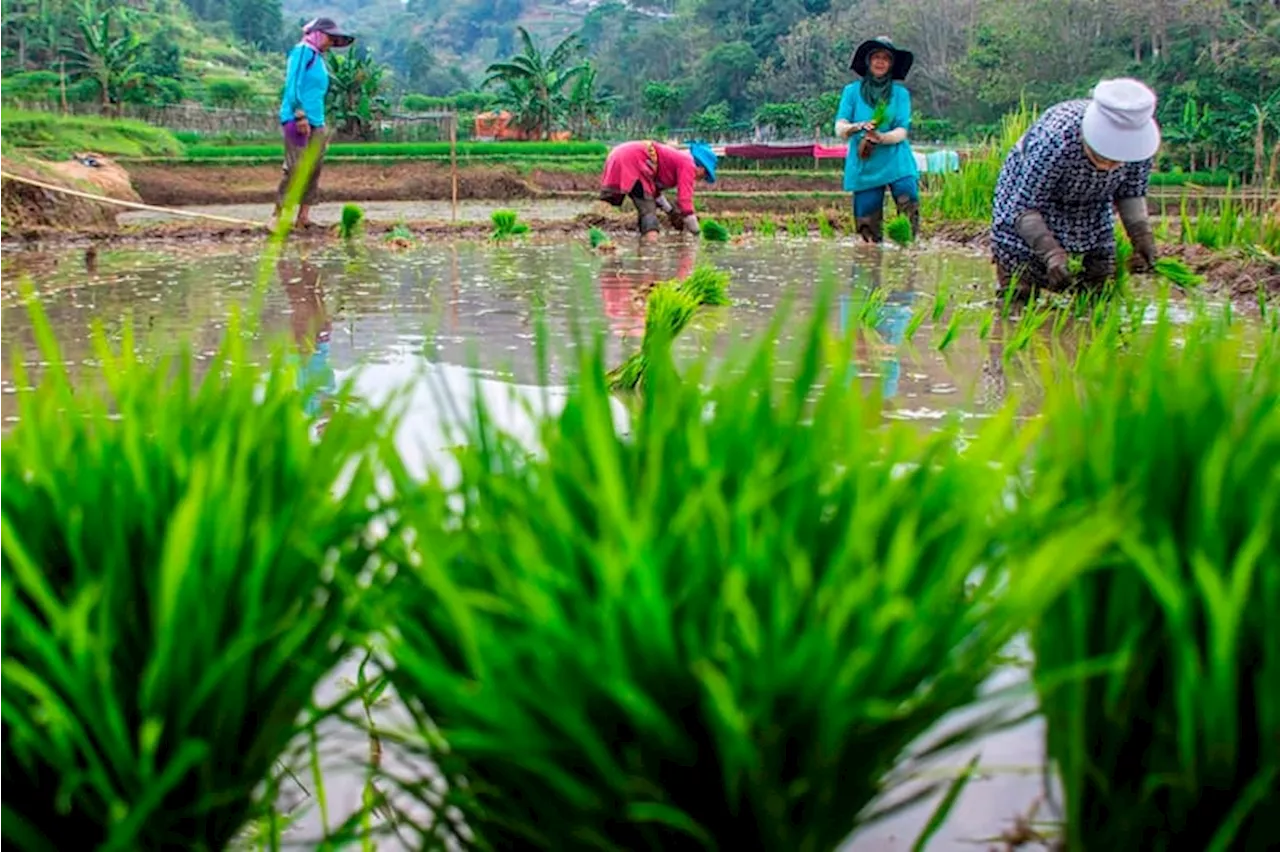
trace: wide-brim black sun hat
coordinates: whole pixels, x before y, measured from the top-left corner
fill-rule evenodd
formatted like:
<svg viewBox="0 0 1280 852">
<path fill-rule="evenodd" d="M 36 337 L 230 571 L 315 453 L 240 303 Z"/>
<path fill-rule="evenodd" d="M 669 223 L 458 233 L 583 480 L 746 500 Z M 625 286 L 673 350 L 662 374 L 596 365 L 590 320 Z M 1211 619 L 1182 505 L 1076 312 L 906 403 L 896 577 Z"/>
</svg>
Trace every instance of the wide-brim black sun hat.
<svg viewBox="0 0 1280 852">
<path fill-rule="evenodd" d="M 887 50 L 894 56 L 891 74 L 892 79 L 901 81 L 905 79 L 914 62 L 914 53 L 896 47 L 888 37 L 882 36 L 865 41 L 858 46 L 853 55 L 850 67 L 859 76 L 865 77 L 869 73 L 868 64 L 869 56 L 877 50 Z"/>
</svg>

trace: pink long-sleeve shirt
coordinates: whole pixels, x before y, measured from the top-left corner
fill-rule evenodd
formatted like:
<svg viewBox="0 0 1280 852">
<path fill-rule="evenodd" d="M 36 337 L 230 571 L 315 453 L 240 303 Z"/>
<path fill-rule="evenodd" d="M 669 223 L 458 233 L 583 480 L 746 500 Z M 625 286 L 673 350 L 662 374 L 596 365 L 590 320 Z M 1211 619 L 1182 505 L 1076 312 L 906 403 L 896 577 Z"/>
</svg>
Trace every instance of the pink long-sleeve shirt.
<svg viewBox="0 0 1280 852">
<path fill-rule="evenodd" d="M 647 197 L 657 197 L 660 192 L 674 188 L 677 192 L 676 206 L 681 214 L 687 216 L 694 214 L 694 186 L 696 178 L 696 165 L 690 152 L 649 141 L 632 141 L 615 146 L 607 157 L 602 182 L 602 189 L 628 195 L 638 181 Z"/>
</svg>

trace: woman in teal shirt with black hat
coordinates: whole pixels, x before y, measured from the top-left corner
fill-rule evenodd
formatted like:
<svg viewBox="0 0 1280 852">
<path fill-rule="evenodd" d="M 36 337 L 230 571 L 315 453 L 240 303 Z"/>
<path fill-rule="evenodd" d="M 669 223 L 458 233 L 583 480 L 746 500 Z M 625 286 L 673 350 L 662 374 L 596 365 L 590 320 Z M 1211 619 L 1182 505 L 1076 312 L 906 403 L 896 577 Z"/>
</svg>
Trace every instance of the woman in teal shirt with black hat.
<svg viewBox="0 0 1280 852">
<path fill-rule="evenodd" d="M 911 117 L 911 99 L 908 91 L 902 83 L 914 62 L 913 53 L 898 48 L 885 36 L 862 42 L 854 54 L 850 68 L 863 79 L 844 88 L 835 125 L 837 135 L 849 141 L 844 177 L 844 190 L 853 193 L 854 213 L 859 234 L 868 242 L 881 242 L 883 238 L 883 207 L 886 188 L 892 195 L 899 212 L 910 219 L 914 234 L 919 232 L 919 184 L 917 167 L 908 139 Z"/>
</svg>

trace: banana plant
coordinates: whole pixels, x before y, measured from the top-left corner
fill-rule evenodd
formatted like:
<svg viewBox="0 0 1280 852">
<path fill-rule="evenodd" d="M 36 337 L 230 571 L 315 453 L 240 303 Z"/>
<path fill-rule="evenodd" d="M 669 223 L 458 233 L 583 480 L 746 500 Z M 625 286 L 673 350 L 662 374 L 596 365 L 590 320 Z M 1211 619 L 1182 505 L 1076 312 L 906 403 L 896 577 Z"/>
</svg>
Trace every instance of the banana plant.
<svg viewBox="0 0 1280 852">
<path fill-rule="evenodd" d="M 127 17 L 121 13 L 119 35 L 113 33 L 117 9 L 109 6 L 99 13 L 95 4 L 86 1 L 79 9 L 77 21 L 81 47 L 68 49 L 66 53 L 68 65 L 79 79 L 94 79 L 100 91 L 103 113 L 108 112 L 113 104 L 120 104 L 125 89 L 139 82 L 137 67 L 142 57 L 143 45 L 138 36 L 131 31 Z"/>
<path fill-rule="evenodd" d="M 534 136 L 547 139 L 555 125 L 569 113 L 570 98 L 565 92 L 590 66 L 586 63 L 573 64 L 584 47 L 576 34 L 568 36 L 549 53 L 542 53 L 526 29 L 517 27 L 523 47 L 522 52 L 506 60 L 488 65 L 483 87 L 499 85 L 499 105 L 513 113 L 517 126 Z"/>
<path fill-rule="evenodd" d="M 389 112 L 389 101 L 381 94 L 385 69 L 366 52 L 353 52 L 345 56 L 333 53 L 325 55 L 330 74 L 330 85 L 327 95 L 327 108 L 338 122 L 340 133 L 346 138 L 366 140 L 372 137 L 375 122 Z"/>
</svg>

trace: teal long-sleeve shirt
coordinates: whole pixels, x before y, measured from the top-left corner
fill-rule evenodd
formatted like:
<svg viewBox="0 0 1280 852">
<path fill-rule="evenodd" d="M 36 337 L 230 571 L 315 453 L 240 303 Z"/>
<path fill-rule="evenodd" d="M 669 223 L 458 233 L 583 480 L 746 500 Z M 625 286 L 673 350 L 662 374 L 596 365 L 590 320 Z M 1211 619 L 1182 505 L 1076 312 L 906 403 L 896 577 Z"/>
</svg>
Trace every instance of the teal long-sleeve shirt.
<svg viewBox="0 0 1280 852">
<path fill-rule="evenodd" d="M 329 85 L 329 76 L 325 62 L 318 52 L 310 45 L 299 43 L 288 54 L 287 71 L 279 117 L 282 124 L 295 119 L 295 110 L 302 109 L 313 129 L 325 127 L 325 99 Z"/>
<path fill-rule="evenodd" d="M 845 170 L 843 189 L 848 192 L 857 192 L 886 186 L 904 177 L 919 175 L 909 141 L 878 145 L 866 160 L 859 159 L 856 147 L 864 134 L 858 132 L 850 138 Z M 844 89 L 836 118 L 855 123 L 867 122 L 873 117 L 874 108 L 861 97 L 860 83 L 854 82 Z M 885 133 L 900 128 L 911 129 L 911 97 L 905 86 L 894 82 L 889 103 L 889 115 L 885 125 L 877 129 Z"/>
</svg>

